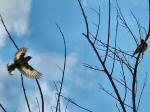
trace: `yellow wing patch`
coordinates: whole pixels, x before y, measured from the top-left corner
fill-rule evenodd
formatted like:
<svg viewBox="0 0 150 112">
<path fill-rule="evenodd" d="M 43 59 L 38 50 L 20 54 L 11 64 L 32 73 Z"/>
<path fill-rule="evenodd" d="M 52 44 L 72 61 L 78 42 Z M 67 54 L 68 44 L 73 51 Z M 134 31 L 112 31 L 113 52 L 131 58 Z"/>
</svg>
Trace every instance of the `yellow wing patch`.
<svg viewBox="0 0 150 112">
<path fill-rule="evenodd" d="M 30 66 L 29 65 L 27 66 L 21 66 L 21 68 L 19 69 L 21 73 L 22 73 L 26 76 L 30 78 L 34 78 L 37 79 L 41 77 L 42 75 L 42 74 Z"/>
<path fill-rule="evenodd" d="M 27 49 L 25 48 L 20 48 L 18 52 L 17 52 L 15 56 L 15 60 L 18 60 L 22 57 L 24 57 L 27 51 Z"/>
</svg>

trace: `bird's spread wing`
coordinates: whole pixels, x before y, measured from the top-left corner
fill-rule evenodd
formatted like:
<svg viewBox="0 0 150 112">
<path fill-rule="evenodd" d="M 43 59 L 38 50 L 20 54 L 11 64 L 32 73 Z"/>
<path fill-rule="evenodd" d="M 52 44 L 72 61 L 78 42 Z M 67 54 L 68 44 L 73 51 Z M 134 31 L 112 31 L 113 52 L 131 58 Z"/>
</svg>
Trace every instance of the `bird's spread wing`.
<svg viewBox="0 0 150 112">
<path fill-rule="evenodd" d="M 20 48 L 18 52 L 17 52 L 15 56 L 15 60 L 19 60 L 21 58 L 25 56 L 27 49 L 25 48 Z"/>
<path fill-rule="evenodd" d="M 20 72 L 27 76 L 27 77 L 32 78 L 38 79 L 39 78 L 43 75 L 42 74 L 36 70 L 31 66 L 27 63 L 26 65 L 21 66 L 19 70 L 20 70 Z"/>
</svg>

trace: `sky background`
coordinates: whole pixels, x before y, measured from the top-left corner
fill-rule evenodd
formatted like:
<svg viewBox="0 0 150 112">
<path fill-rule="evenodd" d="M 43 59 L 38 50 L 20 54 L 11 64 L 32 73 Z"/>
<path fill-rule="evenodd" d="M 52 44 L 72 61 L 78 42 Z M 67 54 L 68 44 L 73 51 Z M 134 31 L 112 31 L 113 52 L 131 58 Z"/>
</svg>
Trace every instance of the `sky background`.
<svg viewBox="0 0 150 112">
<path fill-rule="evenodd" d="M 85 37 L 81 34 L 86 31 L 84 21 L 77 0 L 0 0 L 0 12 L 10 33 L 19 47 L 26 47 L 28 50 L 27 55 L 31 55 L 32 57 L 30 64 L 44 74 L 44 75 L 39 81 L 41 85 L 45 100 L 45 112 L 50 112 L 52 107 L 56 105 L 55 93 L 56 93 L 53 81 L 58 82 L 61 78 L 62 74 L 60 70 L 57 66 L 58 65 L 62 67 L 64 59 L 64 50 L 63 41 L 60 33 L 55 24 L 55 23 L 59 24 L 66 38 L 67 50 L 67 63 L 63 91 L 63 95 L 71 98 L 80 105 L 89 109 L 95 112 L 117 112 L 116 101 L 101 90 L 99 88 L 99 83 L 103 84 L 106 89 L 111 91 L 112 88 L 108 80 L 103 73 L 98 73 L 83 67 L 83 62 L 101 67 L 95 55 Z M 7 71 L 6 65 L 13 62 L 14 55 L 17 51 L 7 36 L 7 35 L 0 21 L 0 101 L 8 112 L 22 112 L 20 111 L 28 112 L 21 85 L 20 77 L 20 73 L 16 70 L 13 76 L 10 76 Z M 121 9 L 129 25 L 138 38 L 139 39 L 137 27 L 135 22 L 130 12 L 131 9 L 144 27 L 148 28 L 148 0 L 125 0 L 126 1 L 118 0 Z M 98 9 L 98 3 L 101 7 L 101 16 L 100 39 L 106 42 L 107 32 L 108 10 L 108 0 L 81 0 L 82 4 L 86 13 L 92 33 L 96 33 L 96 28 L 92 23 L 97 23 L 98 17 L 90 8 Z M 149 104 L 150 86 L 149 73 L 150 53 L 148 48 L 145 54 L 142 62 L 139 67 L 139 88 L 141 87 L 146 73 L 148 73 L 148 81 L 144 93 L 139 111 L 142 112 L 146 112 L 150 111 Z M 24 77 L 25 87 L 31 108 L 34 112 L 38 112 L 37 108 L 36 97 L 40 100 L 39 92 L 35 80 Z M 137 46 L 131 36 L 125 28 L 119 27 L 118 38 L 118 47 L 132 54 L 132 53 Z M 115 0 L 112 0 L 111 27 L 111 39 L 112 45 L 114 45 L 113 41 L 115 33 L 116 15 L 116 4 Z M 71 104 L 69 104 L 68 112 L 84 112 L 84 110 L 78 108 Z M 119 77 L 116 73 L 120 73 L 120 69 L 116 65 L 114 76 Z M 62 109 L 65 109 L 66 102 L 63 99 L 62 103 Z M 124 90 L 119 86 L 119 93 L 123 94 Z M 111 68 L 111 62 L 107 61 L 107 66 Z M 131 105 L 131 96 L 127 100 Z M 130 78 L 129 72 L 127 72 L 127 77 Z M 129 80 L 129 85 L 132 85 Z"/>
</svg>

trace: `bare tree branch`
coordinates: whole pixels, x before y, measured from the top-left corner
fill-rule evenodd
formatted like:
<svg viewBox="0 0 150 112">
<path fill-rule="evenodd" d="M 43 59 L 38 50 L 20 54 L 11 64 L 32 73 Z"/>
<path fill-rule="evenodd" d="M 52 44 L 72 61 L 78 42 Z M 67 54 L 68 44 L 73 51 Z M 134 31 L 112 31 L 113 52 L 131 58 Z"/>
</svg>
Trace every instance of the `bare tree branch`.
<svg viewBox="0 0 150 112">
<path fill-rule="evenodd" d="M 140 51 L 136 60 L 134 71 L 132 85 L 132 98 L 133 108 L 133 112 L 137 112 L 136 103 L 136 91 L 137 87 L 136 89 L 137 83 L 137 71 L 139 63 L 140 55 L 141 57 L 141 53 Z"/>
<path fill-rule="evenodd" d="M 8 112 L 6 110 L 0 102 L 0 106 L 1 108 L 4 112 Z"/>
<path fill-rule="evenodd" d="M 39 111 L 40 112 L 40 108 L 38 98 L 36 96 L 36 99 Z"/>
<path fill-rule="evenodd" d="M 9 38 L 13 43 L 17 50 L 19 50 L 19 48 L 17 44 L 15 42 L 8 30 L 4 22 L 1 14 L 0 15 L 1 21 L 4 27 L 6 32 L 7 32 Z"/>
<path fill-rule="evenodd" d="M 109 51 L 110 49 L 110 48 L 117 51 L 117 52 L 122 53 L 128 56 L 132 57 L 134 56 L 120 49 L 118 49 L 110 45 L 109 46 Z M 90 34 L 92 37 L 92 38 L 96 39 L 96 41 L 100 43 L 101 45 L 97 44 L 97 46 L 101 46 L 102 45 L 103 47 L 107 47 L 107 44 L 106 44 L 100 40 L 97 39 L 96 38 L 93 34 L 90 33 Z M 104 51 L 106 51 L 105 49 Z M 85 36 L 86 36 L 86 35 L 85 34 Z M 114 53 L 113 52 L 113 54 L 114 54 Z"/>
<path fill-rule="evenodd" d="M 97 27 L 95 38 L 93 43 L 94 45 L 99 35 L 100 25 L 100 20 L 101 22 L 100 15 L 100 7 L 99 5 L 99 10 L 97 12 L 95 9 L 91 9 L 98 15 L 98 24 L 96 25 Z"/>
<path fill-rule="evenodd" d="M 126 79 L 124 71 L 124 67 L 122 62 L 120 62 L 121 66 L 122 74 L 121 72 L 123 79 L 123 80 L 125 87 L 125 92 L 123 102 L 125 102 L 127 95 L 127 86 Z"/>
<path fill-rule="evenodd" d="M 65 72 L 66 66 L 66 56 L 67 58 L 66 53 L 66 43 L 64 35 L 59 25 L 57 23 L 56 25 L 59 31 L 60 32 L 63 39 L 64 45 L 64 51 L 65 55 L 63 69 L 62 73 L 63 75 L 62 76 L 61 83 L 58 95 L 56 107 L 56 111 L 55 112 L 59 111 L 58 110 L 59 105 L 60 101 L 60 96 L 61 94 L 64 81 Z"/>
<path fill-rule="evenodd" d="M 93 111 L 92 111 L 84 107 L 83 107 L 77 103 L 75 102 L 70 98 L 68 98 L 62 95 L 59 95 L 67 101 L 80 108 L 81 109 L 82 109 L 88 112 L 95 112 Z"/>
<path fill-rule="evenodd" d="M 108 51 L 110 43 L 110 21 L 111 17 L 110 19 L 111 15 L 110 17 L 111 9 L 111 4 L 110 0 L 109 1 L 109 11 L 108 24 L 108 30 L 107 34 L 108 32 L 107 39 L 107 45 L 106 54 L 104 59 L 104 63 L 105 63 L 108 55 Z"/>
<path fill-rule="evenodd" d="M 113 64 L 111 72 L 111 76 L 112 75 L 114 70 L 116 58 L 116 53 L 117 41 L 118 28 L 118 10 L 117 12 L 117 19 L 116 17 L 117 21 L 116 26 L 115 38 L 114 42 L 115 40 L 115 47 L 114 51 Z"/>
<path fill-rule="evenodd" d="M 90 39 L 89 35 L 89 31 L 88 22 L 83 8 L 81 4 L 80 0 L 78 0 L 78 2 L 82 12 L 82 16 L 83 15 L 86 26 L 86 34 L 83 33 L 83 34 L 87 39 L 88 41 L 91 45 L 95 53 L 103 68 L 112 86 L 116 94 L 120 104 L 124 112 L 126 112 L 126 109 L 120 95 L 118 90 L 112 78 L 112 77 L 108 71 L 106 67 L 104 62 L 102 60 L 97 50 L 94 45 Z"/>
<path fill-rule="evenodd" d="M 65 108 L 65 112 L 67 112 L 68 107 L 69 103 L 70 102 L 68 102 Z"/>
<path fill-rule="evenodd" d="M 42 106 L 42 112 L 44 112 L 44 99 L 42 91 L 39 83 L 38 79 L 36 79 L 36 83 L 37 83 L 40 94 L 41 98 Z"/>
<path fill-rule="evenodd" d="M 116 105 L 116 106 L 118 110 L 118 112 L 121 112 L 117 104 Z"/>
<path fill-rule="evenodd" d="M 145 86 L 146 88 L 147 77 L 147 73 L 145 77 L 145 78 L 142 89 L 140 95 L 137 106 L 137 111 L 138 111 L 140 104 L 141 100 L 144 90 Z"/>
<path fill-rule="evenodd" d="M 107 90 L 100 84 L 99 83 L 100 87 L 101 91 L 102 90 L 110 96 L 116 100 L 119 101 L 114 95 Z M 124 105 L 131 109 L 134 109 L 129 105 L 124 103 Z"/>
<path fill-rule="evenodd" d="M 94 70 L 102 72 L 103 72 L 105 71 L 98 68 L 99 67 L 94 67 L 90 65 L 85 63 L 83 66 L 88 68 Z M 126 85 L 125 84 L 114 77 L 111 78 L 116 81 L 118 83 L 125 87 L 131 92 L 133 91 Z"/>
<path fill-rule="evenodd" d="M 9 32 L 5 24 L 1 15 L 0 14 L 1 21 L 4 27 L 6 32 L 7 32 L 9 38 L 13 43 L 17 50 L 19 50 L 19 49 L 18 45 L 17 45 L 12 37 Z M 30 106 L 28 100 L 26 93 L 25 87 L 24 86 L 23 75 L 21 73 L 21 82 L 23 90 L 23 91 L 27 105 L 29 112 L 31 112 Z"/>
<path fill-rule="evenodd" d="M 140 41 L 142 37 L 141 30 L 141 26 L 139 21 L 131 10 L 130 11 L 132 15 L 135 20 L 138 27 L 139 37 L 140 35 Z"/>
<path fill-rule="evenodd" d="M 28 99 L 27 97 L 25 88 L 24 83 L 23 75 L 21 73 L 21 82 L 23 91 L 27 105 L 29 112 L 31 112 L 31 111 Z"/>
<path fill-rule="evenodd" d="M 149 1 L 149 21 L 148 32 L 146 36 L 145 41 L 147 41 L 150 35 L 150 0 Z"/>
<path fill-rule="evenodd" d="M 9 38 L 13 43 L 17 50 L 19 50 L 19 49 L 18 45 L 17 45 L 12 37 L 9 32 L 5 24 L 1 15 L 0 14 L 1 21 L 7 33 Z M 29 112 L 31 112 L 30 106 L 28 102 L 28 97 L 27 99 L 26 91 L 24 85 L 23 77 L 21 73 L 21 81 L 24 94 L 25 98 L 28 108 Z M 44 112 L 44 104 L 43 93 L 42 93 L 40 85 L 37 79 L 36 80 L 37 84 L 39 89 L 42 101 L 42 112 Z"/>
<path fill-rule="evenodd" d="M 104 72 L 103 68 L 102 70 L 100 69 L 96 66 L 94 67 L 88 64 L 84 63 L 83 66 L 87 68 L 92 69 L 96 71 L 99 71 Z"/>
<path fill-rule="evenodd" d="M 116 0 L 118 11 L 120 15 L 120 17 L 119 15 L 120 19 L 123 23 L 123 24 L 128 30 L 132 36 L 134 40 L 138 47 L 139 44 L 137 40 L 137 38 L 128 25 L 124 17 L 120 8 L 117 0 Z"/>
</svg>

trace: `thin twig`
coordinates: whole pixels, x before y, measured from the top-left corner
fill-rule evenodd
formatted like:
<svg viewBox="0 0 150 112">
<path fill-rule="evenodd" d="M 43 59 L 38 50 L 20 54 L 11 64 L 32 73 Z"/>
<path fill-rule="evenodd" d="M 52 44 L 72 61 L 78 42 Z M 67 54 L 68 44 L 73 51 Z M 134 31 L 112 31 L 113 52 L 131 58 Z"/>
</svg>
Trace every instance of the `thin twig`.
<svg viewBox="0 0 150 112">
<path fill-rule="evenodd" d="M 96 33 L 95 38 L 93 43 L 94 45 L 97 39 L 99 34 L 100 24 L 101 21 L 100 16 L 100 7 L 99 5 L 99 10 L 97 11 L 93 9 L 92 9 L 98 16 L 98 21 Z"/>
<path fill-rule="evenodd" d="M 142 89 L 140 95 L 137 106 L 137 111 L 138 111 L 140 104 L 141 100 L 144 90 L 145 86 L 146 88 L 147 77 L 147 73 L 145 77 L 145 78 Z"/>
<path fill-rule="evenodd" d="M 125 87 L 131 92 L 133 91 L 126 85 L 122 82 L 113 77 L 113 81 L 114 80 L 119 83 Z"/>
<path fill-rule="evenodd" d="M 117 21 L 116 26 L 115 38 L 114 42 L 115 40 L 115 47 L 114 52 L 113 63 L 111 73 L 112 76 L 115 66 L 116 57 L 116 53 L 117 41 L 118 29 L 118 10 L 117 12 L 117 19 L 116 17 Z"/>
<path fill-rule="evenodd" d="M 97 43 L 98 42 L 101 44 L 105 47 L 107 47 L 107 44 L 98 39 L 97 40 L 96 37 L 92 34 L 91 33 L 89 34 L 93 37 L 92 38 L 96 39 Z M 116 51 L 122 53 L 131 57 L 132 57 L 134 56 L 130 54 L 121 50 L 116 48 Z M 110 45 L 109 46 L 109 50 L 110 48 L 114 50 L 115 50 L 115 47 L 114 47 Z M 100 46 L 100 45 L 99 44 L 99 46 Z M 106 51 L 106 50 L 105 49 L 105 51 Z"/>
<path fill-rule="evenodd" d="M 81 4 L 80 0 L 78 0 L 79 5 L 81 9 L 82 15 L 83 15 L 86 26 L 86 34 L 83 33 L 84 37 L 85 36 L 92 47 L 96 55 L 104 70 L 113 88 L 115 92 L 121 106 L 124 112 L 126 112 L 126 109 L 120 95 L 118 90 L 112 78 L 112 77 L 106 67 L 105 64 L 101 58 L 96 48 L 90 39 L 89 32 L 88 22 L 83 8 Z"/>
<path fill-rule="evenodd" d="M 105 71 L 98 68 L 99 67 L 94 67 L 90 65 L 85 63 L 84 65 L 83 63 L 83 66 L 96 71 L 104 72 Z M 131 92 L 133 91 L 126 85 L 125 84 L 114 77 L 112 75 L 112 79 L 118 83 L 125 87 Z"/>
<path fill-rule="evenodd" d="M 123 59 L 124 62 L 122 63 L 126 63 L 125 64 L 131 73 L 132 76 L 133 74 L 134 66 L 133 68 L 129 61 L 126 57 L 125 54 L 122 53 Z"/>
<path fill-rule="evenodd" d="M 111 93 L 107 90 L 99 83 L 100 89 L 109 95 L 113 98 L 118 101 L 118 99 Z"/>
<path fill-rule="evenodd" d="M 56 97 L 55 97 L 57 101 L 57 95 L 59 92 L 57 85 L 55 81 L 53 81 L 54 87 L 55 85 L 56 93 Z M 57 108 L 59 108 L 59 112 L 60 112 L 60 101 L 59 103 L 59 107 Z M 60 66 L 59 68 L 61 69 Z"/>
<path fill-rule="evenodd" d="M 17 44 L 16 44 L 14 40 L 11 36 L 8 30 L 7 31 L 7 27 L 5 25 L 1 15 L 0 14 L 1 20 L 6 31 L 10 40 L 12 41 L 17 50 L 19 50 L 19 48 Z M 26 92 L 24 85 L 23 77 L 21 73 L 21 80 L 24 94 L 28 108 L 29 112 L 31 112 L 30 108 L 27 97 Z M 37 79 L 36 80 L 40 93 L 42 102 L 42 112 L 44 112 L 44 100 L 42 91 L 39 83 Z"/>
<path fill-rule="evenodd" d="M 149 21 L 148 32 L 146 36 L 145 41 L 147 41 L 150 35 L 150 0 L 149 1 Z"/>
<path fill-rule="evenodd" d="M 17 50 L 19 50 L 19 48 L 17 44 L 15 42 L 8 30 L 4 22 L 1 14 L 0 15 L 1 21 L 4 27 L 6 32 L 7 32 L 9 38 L 13 43 Z"/>
<path fill-rule="evenodd" d="M 0 14 L 1 21 L 4 27 L 6 32 L 7 32 L 8 36 L 8 37 L 13 43 L 17 50 L 19 50 L 19 49 L 18 45 L 17 45 L 12 37 L 9 32 L 5 24 L 1 15 Z M 31 112 L 30 106 L 28 100 L 26 93 L 25 86 L 24 88 L 24 83 L 22 73 L 21 75 L 21 82 L 23 90 L 23 91 L 27 105 L 29 112 Z"/>
<path fill-rule="evenodd" d="M 139 63 L 140 55 L 141 57 L 141 53 L 140 51 L 136 60 L 134 71 L 132 85 L 132 100 L 133 108 L 133 112 L 137 112 L 137 111 L 136 108 L 137 110 L 136 105 L 136 93 L 137 79 L 137 71 Z"/>
<path fill-rule="evenodd" d="M 41 98 L 42 106 L 42 112 L 44 112 L 44 99 L 42 91 L 39 83 L 38 79 L 36 79 L 36 83 L 37 83 L 40 94 Z"/>
<path fill-rule="evenodd" d="M 104 72 L 103 68 L 102 70 L 96 66 L 94 67 L 88 64 L 84 63 L 83 62 L 83 66 L 90 69 L 97 71 L 98 71 Z"/>
<path fill-rule="evenodd" d="M 0 106 L 1 108 L 4 112 L 8 112 L 6 110 L 0 102 Z"/>
<path fill-rule="evenodd" d="M 131 73 L 132 75 L 133 73 L 132 68 L 134 71 L 134 69 L 126 59 L 125 56 L 126 55 L 124 51 L 124 53 L 122 52 L 121 52 L 124 58 L 124 61 L 119 55 L 117 51 L 115 54 L 116 55 L 116 59 L 115 60 L 120 61 L 118 62 L 122 61 L 124 63 Z M 110 49 L 109 48 L 109 53 L 110 51 L 113 55 L 115 53 Z M 114 58 L 109 55 L 110 58 L 114 60 L 114 59 Z M 98 50 L 100 49 L 98 48 L 97 48 Z M 118 48 L 118 50 L 119 50 L 119 49 Z"/>
<path fill-rule="evenodd" d="M 65 108 L 65 112 L 67 112 L 68 106 L 70 102 L 68 102 Z"/>
<path fill-rule="evenodd" d="M 92 111 L 80 105 L 74 101 L 70 98 L 68 98 L 62 95 L 59 95 L 67 101 L 80 108 L 81 109 L 82 109 L 88 112 L 95 112 L 93 111 Z"/>
<path fill-rule="evenodd" d="M 124 67 L 122 62 L 120 62 L 121 66 L 122 74 L 121 72 L 123 79 L 123 80 L 125 87 L 125 92 L 123 102 L 125 102 L 127 95 L 127 86 L 126 79 L 124 71 Z"/>
<path fill-rule="evenodd" d="M 25 88 L 24 83 L 23 75 L 21 73 L 21 82 L 23 91 L 27 105 L 29 112 L 31 112 L 30 106 L 29 103 L 26 92 Z"/>
<path fill-rule="evenodd" d="M 100 87 L 101 91 L 102 90 L 110 96 L 116 100 L 119 101 L 114 95 L 107 90 L 99 83 Z M 124 105 L 131 109 L 134 109 L 129 105 L 124 103 Z"/>
<path fill-rule="evenodd" d="M 38 98 L 36 96 L 36 99 L 39 111 L 40 112 L 40 108 Z"/>
<path fill-rule="evenodd" d="M 130 11 L 132 15 L 135 20 L 138 27 L 139 37 L 140 35 L 140 41 L 142 37 L 141 30 L 141 26 L 139 21 L 136 17 L 132 11 Z"/>
<path fill-rule="evenodd" d="M 139 44 L 137 40 L 137 38 L 128 25 L 124 17 L 120 8 L 117 0 L 116 0 L 118 11 L 120 15 L 120 19 L 128 30 L 132 36 L 134 40 L 138 47 Z"/>
<path fill-rule="evenodd" d="M 66 66 L 66 56 L 67 58 L 66 53 L 66 43 L 64 35 L 59 25 L 57 23 L 56 25 L 59 31 L 60 32 L 63 39 L 64 45 L 64 54 L 65 52 L 64 56 L 65 55 L 63 68 L 62 75 L 61 83 L 58 95 L 56 107 L 56 111 L 55 112 L 59 111 L 58 110 L 58 109 L 60 102 L 60 96 L 61 94 L 64 81 L 65 72 Z"/>
<path fill-rule="evenodd" d="M 118 112 L 121 112 L 117 104 L 116 105 L 116 106 L 118 110 Z"/>
<path fill-rule="evenodd" d="M 108 30 L 107 34 L 108 32 L 107 39 L 107 45 L 106 54 L 104 59 L 104 63 L 105 63 L 108 55 L 108 51 L 110 43 L 109 44 L 110 40 L 110 21 L 111 17 L 110 19 L 111 15 L 110 17 L 111 9 L 111 4 L 110 0 L 109 1 L 109 11 L 108 24 Z"/>
</svg>

